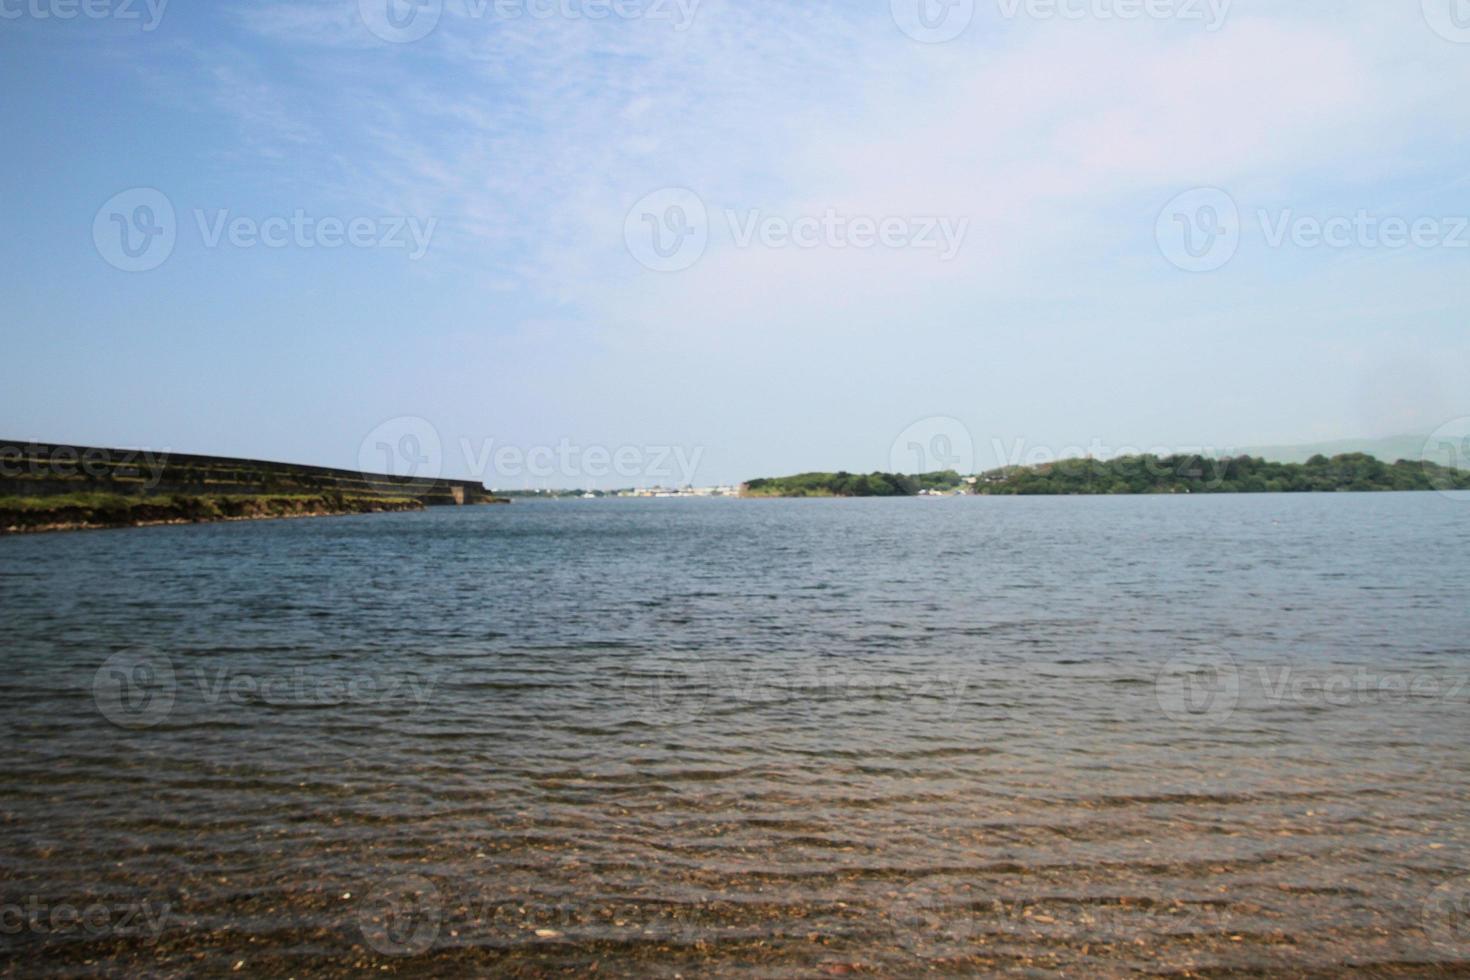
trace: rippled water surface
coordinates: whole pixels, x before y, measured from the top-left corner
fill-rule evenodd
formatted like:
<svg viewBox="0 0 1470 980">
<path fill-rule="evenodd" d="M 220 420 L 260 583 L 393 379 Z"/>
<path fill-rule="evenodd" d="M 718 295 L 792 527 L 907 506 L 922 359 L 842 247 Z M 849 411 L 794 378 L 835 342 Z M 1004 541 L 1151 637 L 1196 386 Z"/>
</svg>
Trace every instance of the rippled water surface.
<svg viewBox="0 0 1470 980">
<path fill-rule="evenodd" d="M 821 976 L 1028 971 L 1093 976 L 1140 972 L 1454 974 L 1470 961 L 1470 501 L 1432 494 L 1185 498 L 538 502 L 422 513 L 51 535 L 0 539 L 0 609 L 5 637 L 0 716 L 8 758 L 0 778 L 0 969 L 16 973 L 516 974 Z"/>
</svg>

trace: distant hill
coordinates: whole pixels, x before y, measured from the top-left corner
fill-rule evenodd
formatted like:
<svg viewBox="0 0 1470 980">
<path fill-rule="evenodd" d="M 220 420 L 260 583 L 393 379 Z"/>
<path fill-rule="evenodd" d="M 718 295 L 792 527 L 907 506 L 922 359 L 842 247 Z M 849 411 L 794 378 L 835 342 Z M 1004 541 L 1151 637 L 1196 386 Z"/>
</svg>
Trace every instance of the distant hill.
<svg viewBox="0 0 1470 980">
<path fill-rule="evenodd" d="M 1315 443 L 1241 447 L 1232 449 L 1229 455 L 1245 455 L 1283 463 L 1304 463 L 1313 456 L 1320 455 L 1330 458 L 1350 454 L 1366 454 L 1389 463 L 1402 459 L 1413 461 L 1419 460 L 1428 439 L 1428 435 L 1400 435 L 1376 439 L 1347 439 Z"/>
</svg>

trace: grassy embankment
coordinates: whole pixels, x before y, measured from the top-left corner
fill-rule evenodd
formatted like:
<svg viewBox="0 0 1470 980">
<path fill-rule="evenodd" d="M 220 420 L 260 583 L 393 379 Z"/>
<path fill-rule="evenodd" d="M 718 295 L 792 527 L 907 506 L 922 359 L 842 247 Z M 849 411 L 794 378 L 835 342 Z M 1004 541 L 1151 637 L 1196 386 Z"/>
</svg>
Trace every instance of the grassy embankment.
<svg viewBox="0 0 1470 980">
<path fill-rule="evenodd" d="M 423 502 L 410 498 L 352 496 L 334 492 L 304 494 L 128 496 L 117 494 L 83 492 L 49 497 L 0 497 L 0 533 L 55 530 L 140 526 L 145 525 L 334 515 L 422 510 Z"/>
</svg>

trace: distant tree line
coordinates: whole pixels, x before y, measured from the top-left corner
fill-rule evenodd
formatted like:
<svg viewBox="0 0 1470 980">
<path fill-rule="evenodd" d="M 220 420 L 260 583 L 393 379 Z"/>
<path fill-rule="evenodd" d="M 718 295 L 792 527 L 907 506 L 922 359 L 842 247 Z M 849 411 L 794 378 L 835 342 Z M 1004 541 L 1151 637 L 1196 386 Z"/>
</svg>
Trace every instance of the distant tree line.
<svg viewBox="0 0 1470 980">
<path fill-rule="evenodd" d="M 974 491 L 983 494 L 1134 494 L 1157 493 L 1233 493 L 1411 491 L 1470 489 L 1470 472 L 1426 462 L 1400 460 L 1389 464 L 1365 453 L 1351 453 L 1328 458 L 1319 454 L 1300 464 L 1270 462 L 1258 457 L 1213 458 L 1195 454 L 1126 456 L 1110 459 L 1072 459 L 1034 466 L 1005 468 L 981 474 Z"/>
<path fill-rule="evenodd" d="M 1078 458 L 1037 465 L 1001 468 L 981 474 L 971 484 L 955 471 L 910 475 L 876 472 L 866 474 L 813 472 L 784 477 L 750 480 L 743 488 L 743 495 L 754 497 L 876 497 L 913 496 L 925 490 L 1000 495 L 1140 494 L 1173 493 L 1269 493 L 1470 490 L 1470 472 L 1429 462 L 1401 460 L 1389 464 L 1367 454 L 1351 453 L 1329 458 L 1318 454 L 1302 464 L 1270 462 L 1258 457 L 1214 458 L 1196 454 L 1122 456 L 1110 459 Z"/>
<path fill-rule="evenodd" d="M 963 478 L 955 471 L 910 475 L 876 472 L 868 474 L 856 474 L 840 471 L 835 473 L 813 472 L 784 477 L 751 480 L 743 486 L 743 495 L 755 497 L 874 497 L 913 496 L 924 490 L 952 490 L 963 484 Z"/>
</svg>

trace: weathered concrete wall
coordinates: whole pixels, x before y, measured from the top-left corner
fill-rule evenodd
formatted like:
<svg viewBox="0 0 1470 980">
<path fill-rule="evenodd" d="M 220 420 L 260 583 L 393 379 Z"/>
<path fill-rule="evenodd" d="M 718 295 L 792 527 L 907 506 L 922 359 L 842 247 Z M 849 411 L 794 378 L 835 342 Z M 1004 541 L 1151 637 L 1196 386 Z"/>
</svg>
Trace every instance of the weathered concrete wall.
<svg viewBox="0 0 1470 980">
<path fill-rule="evenodd" d="M 127 495 L 309 493 L 332 491 L 358 496 L 414 498 L 431 505 L 478 503 L 492 499 L 483 486 L 475 481 L 402 477 L 331 468 L 211 456 L 0 440 L 0 496 L 49 496 L 82 492 L 118 493 Z"/>
</svg>

